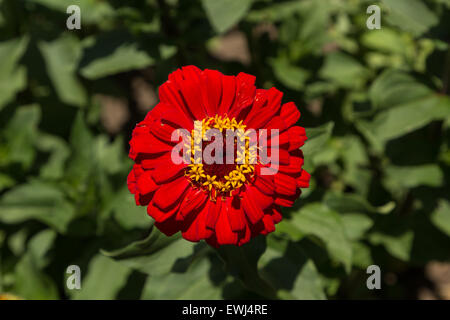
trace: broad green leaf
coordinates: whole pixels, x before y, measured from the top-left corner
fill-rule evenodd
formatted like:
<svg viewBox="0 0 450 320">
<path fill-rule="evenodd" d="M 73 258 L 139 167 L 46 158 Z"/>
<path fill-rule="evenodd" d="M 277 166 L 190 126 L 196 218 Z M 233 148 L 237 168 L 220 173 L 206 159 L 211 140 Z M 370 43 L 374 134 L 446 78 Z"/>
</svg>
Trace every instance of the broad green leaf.
<svg viewBox="0 0 450 320">
<path fill-rule="evenodd" d="M 117 193 L 115 198 L 111 206 L 113 211 L 114 217 L 124 229 L 130 230 L 135 228 L 144 229 L 149 229 L 153 223 L 153 219 L 150 218 L 147 213 L 145 207 L 135 205 L 135 201 L 134 197 L 125 186 L 121 191 Z"/>
<path fill-rule="evenodd" d="M 274 59 L 271 63 L 275 75 L 280 82 L 287 87 L 294 90 L 299 90 L 303 88 L 305 81 L 309 78 L 309 73 L 305 70 L 299 67 L 292 65 L 288 62 L 283 59 Z"/>
<path fill-rule="evenodd" d="M 363 214 L 351 213 L 353 214 L 346 214 L 342 215 L 342 219 L 347 237 L 351 240 L 357 240 L 361 239 L 364 235 L 373 225 L 372 219 L 367 216 Z"/>
<path fill-rule="evenodd" d="M 365 82 L 369 75 L 369 73 L 367 69 L 355 59 L 351 56 L 345 53 L 341 52 L 330 53 L 330 54 L 326 56 L 325 64 L 320 71 L 320 76 L 325 79 L 329 80 L 343 87 L 348 88 L 361 87 Z"/>
<path fill-rule="evenodd" d="M 42 132 L 36 142 L 36 145 L 39 150 L 45 152 L 50 153 L 49 157 L 47 161 L 40 169 L 40 176 L 44 179 L 58 179 L 63 177 L 64 173 L 65 163 L 68 158 L 70 154 L 69 148 L 64 140 L 59 138 L 58 136 L 54 136 L 43 133 Z"/>
<path fill-rule="evenodd" d="M 178 300 L 182 299 L 191 300 L 213 300 L 222 298 L 222 286 L 214 283 L 210 276 L 210 271 L 211 265 L 208 260 L 203 258 L 193 262 L 185 272 L 179 273 L 172 272 L 164 275 L 156 276 L 149 276 L 146 281 L 142 294 L 141 299 L 148 300 L 162 299 L 167 300 Z"/>
<path fill-rule="evenodd" d="M 263 21 L 265 22 L 270 21 L 272 22 L 281 21 L 294 15 L 303 9 L 304 9 L 306 1 L 287 1 L 280 3 L 272 3 L 268 6 L 262 9 L 256 9 L 251 11 L 248 15 L 247 19 L 251 22 L 258 22 Z"/>
<path fill-rule="evenodd" d="M 86 275 L 82 272 L 85 270 L 81 270 L 81 289 L 72 291 L 72 298 L 76 300 L 87 300 L 91 299 L 100 300 L 108 300 L 116 298 L 117 295 L 120 289 L 124 287 L 128 278 L 132 270 L 121 264 L 103 255 L 97 255 L 90 261 Z"/>
<path fill-rule="evenodd" d="M 12 101 L 18 92 L 25 88 L 26 82 L 26 71 L 25 67 L 17 65 L 28 45 L 28 37 L 23 37 L 23 38 L 6 41 L 0 43 L 0 110 L 8 103 Z"/>
<path fill-rule="evenodd" d="M 386 17 L 389 22 L 403 30 L 411 32 L 413 35 L 418 36 L 424 33 L 439 22 L 439 20 L 435 13 L 426 6 L 422 0 L 382 0 L 389 10 L 389 15 Z"/>
<path fill-rule="evenodd" d="M 350 271 L 352 255 L 352 251 L 350 242 L 346 233 L 345 226 L 339 214 L 322 204 L 316 203 L 308 204 L 292 215 L 292 224 L 303 233 L 307 235 L 311 235 L 317 237 L 324 242 L 330 256 L 336 260 L 343 263 L 347 272 Z"/>
<path fill-rule="evenodd" d="M 7 153 L 6 158 L 2 161 L 15 162 L 21 163 L 24 168 L 30 167 L 34 159 L 35 155 L 34 143 L 35 143 L 37 132 L 37 127 L 41 117 L 41 112 L 38 105 L 28 105 L 24 106 L 18 107 L 13 117 L 9 122 L 4 132 L 4 135 L 7 140 Z"/>
<path fill-rule="evenodd" d="M 374 245 L 383 245 L 388 252 L 393 256 L 399 259 L 407 262 L 410 258 L 414 237 L 413 231 L 407 231 L 400 235 L 395 236 L 381 233 L 377 232 L 372 233 L 369 237 L 369 241 Z"/>
<path fill-rule="evenodd" d="M 371 252 L 370 247 L 365 244 L 361 242 L 353 242 L 352 245 L 352 261 L 353 265 L 361 268 L 364 269 L 373 264 L 374 264 L 373 259 L 371 255 Z"/>
<path fill-rule="evenodd" d="M 81 62 L 81 73 L 86 79 L 94 80 L 111 75 L 132 70 L 145 68 L 153 64 L 154 60 L 131 36 L 123 33 L 111 33 L 107 34 L 103 34 L 89 41 L 85 50 L 83 59 Z"/>
<path fill-rule="evenodd" d="M 202 5 L 206 12 L 207 17 L 213 27 L 218 33 L 222 33 L 228 30 L 236 24 L 245 16 L 247 12 L 250 8 L 252 4 L 253 0 L 223 0 L 219 1 L 213 0 L 202 0 Z"/>
<path fill-rule="evenodd" d="M 97 137 L 95 143 L 94 148 L 98 162 L 99 167 L 103 170 L 109 174 L 115 174 L 121 171 L 124 167 L 124 165 L 128 165 L 128 159 L 127 159 L 123 149 L 123 141 L 122 137 L 117 137 L 114 141 L 110 143 L 108 137 L 105 135 L 101 135 Z"/>
<path fill-rule="evenodd" d="M 400 137 L 424 126 L 434 120 L 446 118 L 450 115 L 450 99 L 443 96 L 432 95 L 419 100 L 415 100 L 388 110 L 379 113 L 372 122 L 364 121 L 358 121 L 357 126 L 366 137 L 374 146 L 378 150 L 382 150 L 386 141 Z"/>
<path fill-rule="evenodd" d="M 415 53 L 415 44 L 411 36 L 391 28 L 384 26 L 378 30 L 371 30 L 363 34 L 361 40 L 362 44 L 374 50 L 396 55 L 404 55 L 410 58 L 414 58 L 413 56 Z"/>
<path fill-rule="evenodd" d="M 29 254 L 31 254 L 33 259 L 36 263 L 39 268 L 45 268 L 50 261 L 46 255 L 51 249 L 57 236 L 56 232 L 50 229 L 45 230 L 40 232 L 33 237 L 28 244 L 28 248 Z"/>
<path fill-rule="evenodd" d="M 395 70 L 387 70 L 380 75 L 374 82 L 371 87 L 369 92 L 371 101 L 374 107 L 378 109 L 391 108 L 406 103 L 418 100 L 431 94 L 432 92 L 428 87 L 418 82 L 411 76 L 406 73 Z"/>
<path fill-rule="evenodd" d="M 5 174 L 1 173 L 0 174 L 0 191 L 2 191 L 7 188 L 11 187 L 15 184 L 15 180 L 9 176 Z"/>
<path fill-rule="evenodd" d="M 66 174 L 66 177 L 75 185 L 81 185 L 91 173 L 96 164 L 95 160 L 94 145 L 94 138 L 85 121 L 81 112 L 79 112 L 76 117 L 72 125 L 70 140 L 72 151 Z"/>
<path fill-rule="evenodd" d="M 420 186 L 438 187 L 443 184 L 443 173 L 438 165 L 431 164 L 427 165 L 413 166 L 408 167 L 398 166 L 388 166 L 385 171 L 386 176 L 384 182 L 387 187 L 392 190 L 398 191 L 402 189 L 408 189 Z"/>
<path fill-rule="evenodd" d="M 154 227 L 151 233 L 146 239 L 132 243 L 124 248 L 113 251 L 102 251 L 103 254 L 116 260 L 131 268 L 136 269 L 152 276 L 158 276 L 169 273 L 178 259 L 189 258 L 193 252 L 194 248 L 194 244 L 185 240 L 181 239 L 181 235 L 177 234 L 170 237 L 167 237 Z"/>
<path fill-rule="evenodd" d="M 65 196 L 60 189 L 48 184 L 37 181 L 34 181 L 27 184 L 21 185 L 4 194 L 0 201 L 0 222 L 8 224 L 15 224 L 23 222 L 29 219 L 36 219 L 54 228 L 59 232 L 64 233 L 68 225 L 73 218 L 75 213 L 73 206 L 65 198 Z"/>
<path fill-rule="evenodd" d="M 82 54 L 82 48 L 78 38 L 71 36 L 63 36 L 52 42 L 40 42 L 39 47 L 45 60 L 48 74 L 59 97 L 64 103 L 77 106 L 83 106 L 86 104 L 87 100 L 86 94 L 81 84 L 77 79 L 76 70 Z"/>
<path fill-rule="evenodd" d="M 17 256 L 21 256 L 24 252 L 26 248 L 26 242 L 29 235 L 29 231 L 27 228 L 23 228 L 8 237 L 8 246 L 12 253 Z"/>
<path fill-rule="evenodd" d="M 45 230 L 34 236 L 29 242 L 27 251 L 22 257 L 16 266 L 15 271 L 15 282 L 13 292 L 17 295 L 26 299 L 34 300 L 35 299 L 43 300 L 52 299 L 58 299 L 58 295 L 57 286 L 49 276 L 42 272 L 42 268 L 46 265 L 47 261 L 44 257 L 50 249 L 52 245 L 56 235 L 52 230 Z"/>
<path fill-rule="evenodd" d="M 267 249 L 262 256 L 258 264 L 261 275 L 270 285 L 278 290 L 279 297 L 286 299 L 313 300 L 320 300 L 326 298 L 324 292 L 322 281 L 313 261 L 307 257 L 305 253 L 298 244 L 277 238 L 273 236 L 269 236 Z"/>
<path fill-rule="evenodd" d="M 435 226 L 446 234 L 450 237 L 450 204 L 449 202 L 444 200 L 440 200 L 438 207 L 431 215 L 431 220 Z"/>
<path fill-rule="evenodd" d="M 265 248 L 265 240 L 261 236 L 240 247 L 234 246 L 223 246 L 218 249 L 218 252 L 224 261 L 225 263 L 226 270 L 242 282 L 242 283 L 246 288 L 267 298 L 271 299 L 275 299 L 277 296 L 275 288 L 270 286 L 266 281 L 261 278 L 257 267 L 258 261 Z"/>
<path fill-rule="evenodd" d="M 320 150 L 323 146 L 329 139 L 331 135 L 334 126 L 334 122 L 329 122 L 319 127 L 313 128 L 306 128 L 306 134 L 308 139 L 305 144 L 302 148 L 305 158 L 310 157 Z"/>
<path fill-rule="evenodd" d="M 373 206 L 364 198 L 357 194 L 344 193 L 332 192 L 328 192 L 323 199 L 324 204 L 333 210 L 338 212 L 345 213 L 361 213 L 361 212 L 386 214 L 392 211 L 395 206 L 395 202 L 390 202 L 378 208 Z"/>
</svg>

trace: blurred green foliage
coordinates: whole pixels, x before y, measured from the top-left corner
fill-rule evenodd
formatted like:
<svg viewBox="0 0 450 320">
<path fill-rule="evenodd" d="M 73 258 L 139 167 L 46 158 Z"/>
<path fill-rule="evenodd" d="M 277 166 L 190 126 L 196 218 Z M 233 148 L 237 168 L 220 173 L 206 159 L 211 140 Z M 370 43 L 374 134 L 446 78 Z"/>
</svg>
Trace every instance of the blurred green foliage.
<svg viewBox="0 0 450 320">
<path fill-rule="evenodd" d="M 450 0 L 311 0 L 293 1 L 247 0 L 212 0 L 192 1 L 170 0 L 69 0 L 0 0 L 0 292 L 9 292 L 27 299 L 98 299 L 131 298 L 154 299 L 279 298 L 291 299 L 358 298 L 415 298 L 420 287 L 427 284 L 423 269 L 430 260 L 450 260 L 450 97 Z M 257 238 L 241 248 L 225 247 L 215 250 L 202 243 L 189 243 L 176 235 L 168 239 L 154 229 L 144 207 L 136 207 L 126 187 L 126 177 L 133 163 L 127 158 L 128 142 L 134 124 L 153 106 L 151 100 L 141 101 L 166 80 L 170 72 L 188 63 L 230 74 L 246 72 L 256 75 L 259 88 L 275 86 L 284 92 L 284 101 L 294 101 L 302 111 L 301 125 L 307 128 L 309 139 L 304 148 L 306 166 L 313 176 L 311 185 L 292 209 L 284 210 L 284 219 L 271 236 Z M 366 267 L 372 264 L 380 265 L 383 277 L 382 290 L 369 291 L 366 287 Z M 67 290 L 65 283 L 67 266 L 77 264 L 82 270 L 82 290 Z M 82 30 L 66 30 L 66 8 L 74 3 L 81 7 Z M 116 113 L 107 101 L 118 101 L 126 107 L 119 130 L 108 129 L 108 116 Z M 381 6 L 381 30 L 368 30 L 366 8 L 373 3 Z M 144 89 L 136 89 L 135 79 L 144 83 Z"/>
</svg>

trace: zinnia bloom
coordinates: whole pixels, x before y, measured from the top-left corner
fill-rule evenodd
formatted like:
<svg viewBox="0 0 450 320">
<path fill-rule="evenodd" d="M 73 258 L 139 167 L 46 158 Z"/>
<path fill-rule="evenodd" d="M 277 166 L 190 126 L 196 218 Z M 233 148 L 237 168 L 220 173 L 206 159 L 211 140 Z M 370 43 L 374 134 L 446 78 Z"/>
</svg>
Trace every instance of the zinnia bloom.
<svg viewBox="0 0 450 320">
<path fill-rule="evenodd" d="M 134 194 L 137 205 L 146 206 L 148 214 L 154 218 L 156 227 L 168 236 L 180 231 L 185 239 L 196 242 L 203 239 L 214 247 L 227 244 L 241 245 L 258 235 L 273 232 L 282 218 L 280 206 L 290 207 L 301 193 L 301 189 L 309 186 L 310 175 L 303 169 L 303 155 L 300 148 L 306 140 L 305 129 L 295 125 L 300 117 L 300 113 L 293 102 L 282 104 L 282 93 L 274 88 L 268 90 L 255 88 L 255 76 L 243 73 L 233 76 L 227 76 L 215 70 L 201 70 L 194 66 L 186 66 L 170 74 L 168 81 L 159 87 L 159 102 L 135 128 L 131 138 L 129 156 L 135 163 L 128 177 L 128 189 Z M 249 145 L 252 139 L 245 136 L 245 153 L 232 148 L 236 154 L 236 163 L 224 164 L 197 162 L 175 164 L 171 157 L 172 151 L 181 140 L 172 141 L 173 131 L 184 129 L 193 134 L 191 139 L 192 155 L 195 151 L 194 141 L 196 137 L 203 141 L 203 150 L 210 142 L 204 136 L 204 129 L 214 128 L 223 132 L 230 130 L 268 129 L 268 145 L 278 152 L 278 170 L 270 175 L 262 174 L 262 169 L 268 166 Z M 269 139 L 277 135 L 276 145 Z M 200 136 L 194 134 L 199 128 Z"/>
</svg>

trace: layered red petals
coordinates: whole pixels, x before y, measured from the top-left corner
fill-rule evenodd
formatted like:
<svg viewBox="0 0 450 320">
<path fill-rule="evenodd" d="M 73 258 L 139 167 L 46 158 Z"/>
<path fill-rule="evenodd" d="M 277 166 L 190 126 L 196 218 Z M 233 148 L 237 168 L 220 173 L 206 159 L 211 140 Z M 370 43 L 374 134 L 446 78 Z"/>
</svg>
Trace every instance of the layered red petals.
<svg viewBox="0 0 450 320">
<path fill-rule="evenodd" d="M 130 158 L 134 160 L 135 164 L 127 179 L 128 190 L 135 196 L 136 204 L 147 206 L 147 212 L 155 221 L 155 226 L 168 236 L 180 232 L 185 239 L 194 242 L 205 240 L 214 247 L 225 245 L 243 245 L 259 234 L 266 234 L 275 231 L 275 225 L 281 221 L 282 217 L 280 206 L 291 207 L 301 193 L 300 189 L 309 187 L 310 174 L 303 169 L 303 154 L 299 149 L 307 139 L 305 129 L 296 125 L 300 117 L 300 113 L 293 102 L 282 104 L 283 93 L 274 88 L 267 90 L 255 88 L 255 76 L 241 73 L 237 76 L 226 76 L 215 70 L 201 70 L 194 66 L 186 66 L 169 75 L 169 80 L 158 88 L 160 101 L 134 129 L 130 143 Z M 172 135 L 176 129 L 184 129 L 191 133 L 194 121 L 217 115 L 230 117 L 243 122 L 247 128 L 256 130 L 267 129 L 268 141 L 265 146 L 272 149 L 268 156 L 275 152 L 279 155 L 267 163 L 260 159 L 254 166 L 254 175 L 245 181 L 244 185 L 230 194 L 216 197 L 195 185 L 185 176 L 187 164 L 174 164 L 171 159 L 171 153 L 175 145 L 182 140 L 172 141 Z M 262 167 L 268 170 L 263 174 Z"/>
</svg>

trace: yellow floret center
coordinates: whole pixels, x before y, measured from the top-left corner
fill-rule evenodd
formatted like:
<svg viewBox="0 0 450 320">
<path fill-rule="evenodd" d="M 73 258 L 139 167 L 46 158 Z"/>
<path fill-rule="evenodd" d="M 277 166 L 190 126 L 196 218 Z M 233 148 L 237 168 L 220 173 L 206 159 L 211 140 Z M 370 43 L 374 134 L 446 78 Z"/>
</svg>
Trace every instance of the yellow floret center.
<svg viewBox="0 0 450 320">
<path fill-rule="evenodd" d="M 222 116 L 217 116 L 204 118 L 202 121 L 194 121 L 194 128 L 191 133 L 191 143 L 190 147 L 191 153 L 191 164 L 188 165 L 185 176 L 189 178 L 192 185 L 203 190 L 209 194 L 211 200 L 215 200 L 219 196 L 224 197 L 232 194 L 233 191 L 242 187 L 246 183 L 254 177 L 256 154 L 256 146 L 250 146 L 250 138 L 245 125 L 242 120 L 238 122 L 234 117 Z M 236 135 L 234 142 L 236 147 L 239 138 L 241 148 L 236 148 L 236 156 L 234 160 L 235 164 L 227 165 L 228 164 L 210 165 L 202 163 L 200 141 L 207 141 L 206 136 L 206 131 L 213 128 L 218 130 L 225 135 L 229 130 L 233 131 Z"/>
</svg>

